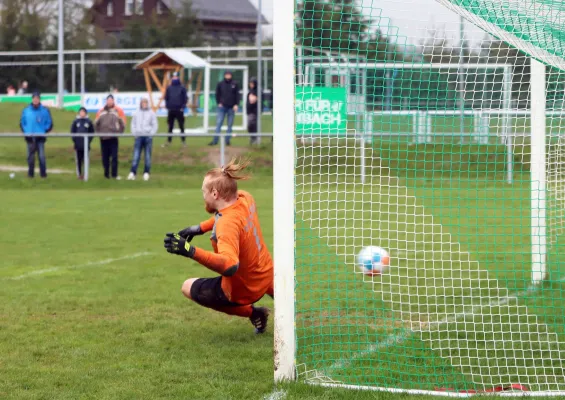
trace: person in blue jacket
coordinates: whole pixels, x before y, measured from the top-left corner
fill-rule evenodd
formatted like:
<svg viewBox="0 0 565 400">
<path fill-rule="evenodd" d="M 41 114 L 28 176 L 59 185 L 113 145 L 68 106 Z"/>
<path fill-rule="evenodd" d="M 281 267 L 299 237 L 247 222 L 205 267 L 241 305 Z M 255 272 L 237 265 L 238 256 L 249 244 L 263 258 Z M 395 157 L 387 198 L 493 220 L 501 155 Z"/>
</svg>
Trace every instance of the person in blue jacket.
<svg viewBox="0 0 565 400">
<path fill-rule="evenodd" d="M 27 143 L 27 151 L 28 177 L 34 177 L 35 157 L 37 151 L 40 167 L 40 176 L 43 178 L 47 177 L 46 167 L 45 148 L 46 135 L 53 129 L 53 123 L 49 109 L 42 105 L 39 92 L 34 92 L 32 96 L 32 103 L 23 110 L 21 115 L 20 126 L 22 132 Z"/>
</svg>

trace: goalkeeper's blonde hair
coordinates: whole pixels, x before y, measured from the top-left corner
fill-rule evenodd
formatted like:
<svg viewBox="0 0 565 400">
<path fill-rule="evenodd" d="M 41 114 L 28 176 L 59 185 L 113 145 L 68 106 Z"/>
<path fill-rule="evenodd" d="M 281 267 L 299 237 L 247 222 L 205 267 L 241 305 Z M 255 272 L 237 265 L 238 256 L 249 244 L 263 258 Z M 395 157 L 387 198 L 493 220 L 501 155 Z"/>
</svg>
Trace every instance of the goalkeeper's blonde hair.
<svg viewBox="0 0 565 400">
<path fill-rule="evenodd" d="M 206 175 L 208 179 L 207 185 L 207 189 L 210 190 L 216 189 L 218 192 L 220 197 L 226 200 L 231 200 L 237 197 L 238 190 L 237 181 L 242 180 L 246 180 L 250 178 L 249 174 L 243 174 L 242 172 L 250 165 L 250 161 L 248 159 L 238 160 L 236 158 L 232 158 L 228 164 L 219 168 L 214 168 L 208 171 Z"/>
</svg>

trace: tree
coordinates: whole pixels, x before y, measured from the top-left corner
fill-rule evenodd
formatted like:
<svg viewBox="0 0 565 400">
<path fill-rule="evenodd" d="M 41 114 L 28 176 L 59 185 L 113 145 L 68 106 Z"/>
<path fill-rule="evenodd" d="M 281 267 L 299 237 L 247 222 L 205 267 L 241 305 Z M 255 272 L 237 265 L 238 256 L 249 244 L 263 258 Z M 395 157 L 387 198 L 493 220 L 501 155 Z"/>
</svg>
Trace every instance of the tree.
<svg viewBox="0 0 565 400">
<path fill-rule="evenodd" d="M 297 33 L 297 45 L 309 48 L 331 52 L 348 54 L 371 61 L 397 60 L 402 58 L 402 52 L 395 51 L 396 47 L 379 29 L 375 21 L 363 14 L 362 10 L 355 0 L 303 0 L 298 4 Z"/>
<path fill-rule="evenodd" d="M 529 87 L 530 83 L 530 68 L 529 57 L 515 48 L 502 41 L 493 39 L 488 35 L 483 42 L 481 50 L 481 55 L 485 63 L 508 64 L 512 66 L 512 100 L 517 101 L 521 106 L 525 107 L 528 100 Z M 501 87 L 502 85 L 502 76 L 499 79 Z"/>
<path fill-rule="evenodd" d="M 184 1 L 178 10 L 165 16 L 154 13 L 147 17 L 140 17 L 132 19 L 115 42 L 115 48 L 162 48 L 198 46 L 201 42 L 199 33 L 200 23 L 192 9 L 190 1 Z M 100 74 L 102 78 L 106 75 L 107 80 L 99 84 L 109 84 L 122 90 L 139 90 L 145 87 L 144 77 L 141 72 L 132 73 L 132 65 L 114 65 L 108 69 L 107 74 Z M 144 53 L 134 53 L 129 55 L 140 60 L 148 55 Z M 123 58 L 123 54 L 110 57 L 116 59 Z M 108 86 L 99 88 L 106 91 Z"/>
<path fill-rule="evenodd" d="M 57 0 L 4 0 L 0 14 L 0 43 L 3 51 L 32 51 L 53 50 L 57 49 Z M 40 57 L 36 56 L 2 58 L 2 61 L 10 61 L 19 64 L 15 66 L 0 67 L 0 88 L 9 85 L 16 85 L 23 80 L 28 80 L 30 90 L 55 91 L 57 86 L 57 67 L 53 65 L 40 65 L 26 66 L 24 61 L 53 61 L 55 57 L 49 56 Z M 64 6 L 65 12 L 65 48 L 86 48 L 92 46 L 92 30 L 89 24 L 84 23 L 85 9 L 84 2 L 77 0 L 65 0 Z M 71 76 L 67 73 L 67 87 L 69 87 Z"/>
</svg>

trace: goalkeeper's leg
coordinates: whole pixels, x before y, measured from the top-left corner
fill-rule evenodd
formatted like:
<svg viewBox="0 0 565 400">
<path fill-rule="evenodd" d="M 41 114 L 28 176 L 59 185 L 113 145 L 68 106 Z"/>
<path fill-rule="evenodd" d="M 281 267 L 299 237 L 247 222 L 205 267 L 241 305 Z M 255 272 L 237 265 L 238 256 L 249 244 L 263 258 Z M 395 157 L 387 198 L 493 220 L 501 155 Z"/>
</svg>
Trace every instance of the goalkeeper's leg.
<svg viewBox="0 0 565 400">
<path fill-rule="evenodd" d="M 265 307 L 254 307 L 252 304 L 244 305 L 232 302 L 227 298 L 221 287 L 221 277 L 215 278 L 195 278 L 185 281 L 182 287 L 182 292 L 185 296 L 200 305 L 226 314 L 249 318 L 256 330 L 256 333 L 262 333 L 266 330 L 269 312 Z"/>
</svg>

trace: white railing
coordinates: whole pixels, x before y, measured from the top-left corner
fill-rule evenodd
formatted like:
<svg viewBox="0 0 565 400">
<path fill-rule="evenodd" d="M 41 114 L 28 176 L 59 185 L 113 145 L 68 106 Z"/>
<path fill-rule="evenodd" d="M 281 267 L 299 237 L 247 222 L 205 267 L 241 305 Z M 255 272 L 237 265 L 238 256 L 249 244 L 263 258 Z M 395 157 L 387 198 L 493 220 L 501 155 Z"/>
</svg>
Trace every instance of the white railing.
<svg viewBox="0 0 565 400">
<path fill-rule="evenodd" d="M 265 137 L 273 137 L 273 133 L 249 134 L 233 133 L 229 135 L 227 133 L 195 134 L 188 134 L 184 135 L 179 133 L 158 133 L 150 136 L 153 137 L 160 137 L 195 138 L 199 137 L 204 138 L 212 138 L 214 135 L 219 137 L 219 161 L 218 165 L 225 165 L 226 161 L 226 147 L 225 138 L 229 136 L 233 137 L 237 135 L 238 138 L 245 137 L 247 138 L 256 137 L 260 138 Z M 0 138 L 27 138 L 31 137 L 50 138 L 73 138 L 82 137 L 84 141 L 84 148 L 88 150 L 89 146 L 88 141 L 90 137 L 116 137 L 120 139 L 135 139 L 141 136 L 137 136 L 130 134 L 102 133 L 88 134 L 73 134 L 67 133 L 63 134 L 59 133 L 49 134 L 31 134 L 25 135 L 22 133 L 12 133 L 0 133 Z M 89 171 L 90 161 L 89 152 L 85 150 L 84 161 L 84 180 L 88 182 L 89 176 Z"/>
</svg>

